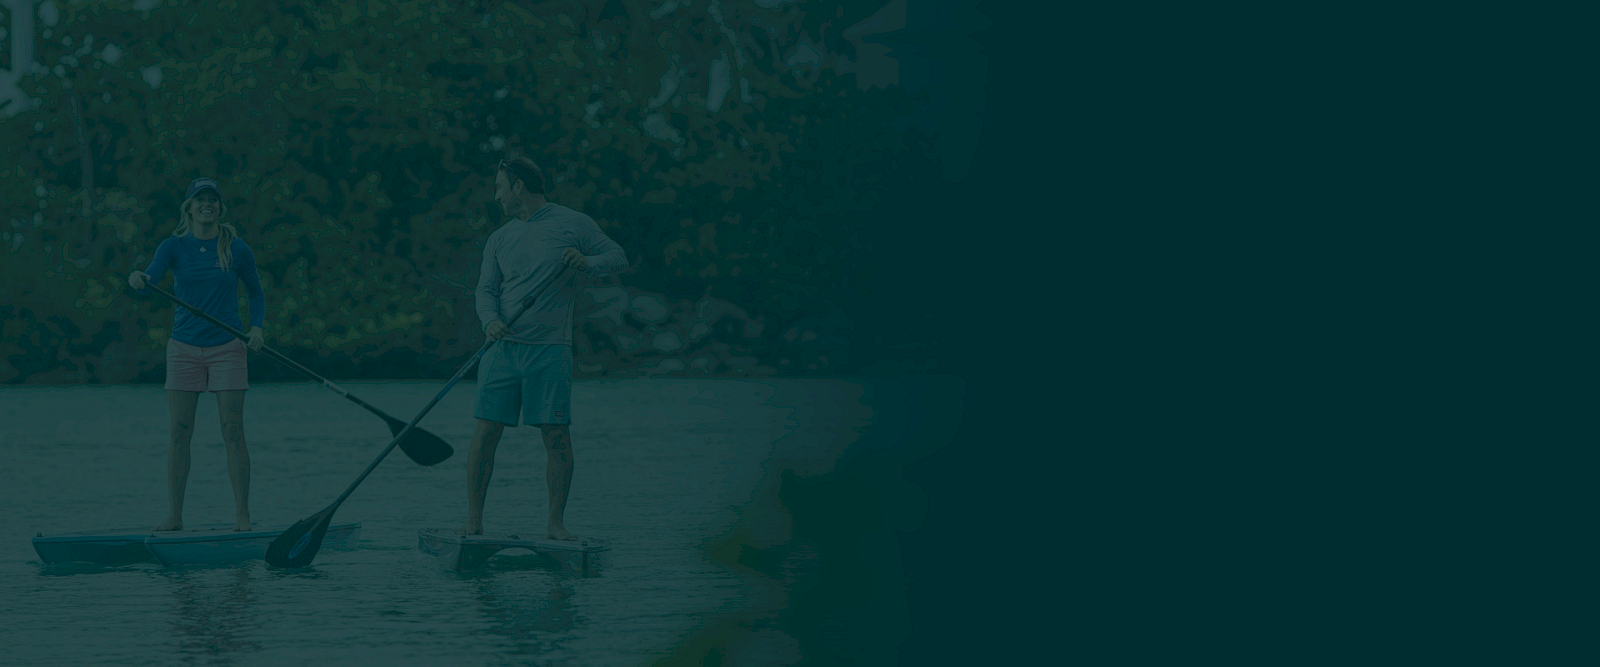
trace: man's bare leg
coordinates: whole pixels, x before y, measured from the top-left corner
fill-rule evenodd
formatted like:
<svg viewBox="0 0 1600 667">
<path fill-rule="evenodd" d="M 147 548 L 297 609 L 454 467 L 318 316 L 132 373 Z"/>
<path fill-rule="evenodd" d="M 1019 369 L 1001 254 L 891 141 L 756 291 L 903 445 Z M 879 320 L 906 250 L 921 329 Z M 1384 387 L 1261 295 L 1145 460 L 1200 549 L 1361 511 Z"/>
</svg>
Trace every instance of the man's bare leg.
<svg viewBox="0 0 1600 667">
<path fill-rule="evenodd" d="M 169 517 L 154 530 L 159 531 L 172 531 L 181 530 L 184 499 L 191 458 L 190 449 L 198 392 L 169 390 L 170 441 L 167 465 L 169 494 Z"/>
<path fill-rule="evenodd" d="M 544 424 L 540 426 L 547 451 L 547 483 L 549 495 L 549 511 L 547 539 L 572 541 L 578 539 L 564 527 L 564 511 L 568 498 L 574 463 L 568 424 Z"/>
<path fill-rule="evenodd" d="M 483 532 L 482 517 L 487 487 L 492 476 L 494 456 L 504 428 L 503 424 L 489 420 L 479 419 L 469 446 L 467 469 L 468 517 L 462 526 L 456 531 L 458 535 L 479 535 Z"/>
<path fill-rule="evenodd" d="M 226 451 L 228 472 L 234 493 L 236 508 L 236 520 L 235 531 L 247 531 L 251 529 L 251 523 L 248 502 L 250 478 L 250 460 L 244 437 L 243 420 L 244 390 L 231 390 L 217 392 L 218 409 Z"/>
</svg>

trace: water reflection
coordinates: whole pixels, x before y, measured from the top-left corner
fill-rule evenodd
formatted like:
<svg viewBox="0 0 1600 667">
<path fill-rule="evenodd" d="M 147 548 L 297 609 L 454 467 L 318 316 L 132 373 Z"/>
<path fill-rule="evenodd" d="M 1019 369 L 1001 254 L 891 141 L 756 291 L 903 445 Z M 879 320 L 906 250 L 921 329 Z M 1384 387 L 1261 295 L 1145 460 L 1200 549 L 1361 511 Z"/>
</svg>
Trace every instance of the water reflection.
<svg viewBox="0 0 1600 667">
<path fill-rule="evenodd" d="M 52 563 L 40 563 L 35 560 L 29 563 L 37 563 L 40 576 L 67 576 L 145 571 L 160 567 L 149 564 L 114 565 L 107 565 L 82 562 Z"/>
<path fill-rule="evenodd" d="M 491 571 L 470 578 L 480 610 L 488 623 L 480 632 L 500 637 L 511 655 L 547 654 L 562 647 L 574 626 L 575 610 L 570 601 L 575 592 L 553 576 L 542 580 L 519 577 L 502 577 Z M 521 569 L 525 571 L 536 562 L 537 556 L 530 554 Z M 495 560 L 512 560 L 507 557 Z"/>
<path fill-rule="evenodd" d="M 184 571 L 169 571 L 161 573 L 172 583 L 176 619 L 172 624 L 181 654 L 211 656 L 222 659 L 212 664 L 229 664 L 236 655 L 261 650 L 260 643 L 248 638 L 250 632 L 259 627 L 255 596 L 251 587 L 251 566 Z"/>
</svg>

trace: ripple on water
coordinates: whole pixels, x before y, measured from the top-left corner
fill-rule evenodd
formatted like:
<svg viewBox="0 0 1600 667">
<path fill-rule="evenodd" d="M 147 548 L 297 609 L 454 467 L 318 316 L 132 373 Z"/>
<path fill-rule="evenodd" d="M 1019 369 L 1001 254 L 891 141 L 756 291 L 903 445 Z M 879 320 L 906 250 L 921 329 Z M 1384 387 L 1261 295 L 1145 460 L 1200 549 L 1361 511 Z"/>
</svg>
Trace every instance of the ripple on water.
<svg viewBox="0 0 1600 667">
<path fill-rule="evenodd" d="M 4 388 L 5 405 L 26 404 L 25 418 L 3 420 L 0 436 L 12 464 L 0 468 L 0 498 L 9 513 L 0 547 L 0 599 L 27 602 L 0 607 L 0 626 L 7 627 L 7 657 L 25 663 L 171 664 L 195 659 L 249 665 L 297 664 L 312 657 L 320 664 L 643 664 L 667 652 L 711 613 L 775 604 L 745 576 L 717 564 L 706 555 L 707 542 L 727 533 L 765 475 L 778 440 L 799 427 L 839 431 L 832 444 L 804 454 L 830 462 L 858 422 L 796 423 L 796 408 L 770 404 L 777 386 L 804 387 L 804 381 L 641 380 L 580 382 L 574 387 L 573 449 L 577 462 L 566 525 L 578 534 L 609 538 L 615 546 L 600 577 L 578 578 L 558 572 L 532 553 L 502 553 L 479 572 L 447 573 L 415 554 L 418 527 L 458 525 L 464 516 L 465 457 L 475 388 L 467 383 L 448 394 L 420 425 L 455 445 L 458 455 L 432 468 L 417 467 L 397 451 L 340 507 L 337 520 L 364 522 L 361 540 L 353 550 L 324 552 L 310 569 L 272 570 L 259 561 L 226 567 L 167 570 L 154 565 L 43 567 L 22 535 L 155 523 L 165 515 L 166 398 L 156 387 Z M 312 384 L 259 384 L 248 394 L 246 430 L 252 461 L 251 510 L 257 524 L 292 523 L 325 507 L 389 440 L 382 422 Z M 544 453 L 536 428 L 507 429 L 489 491 L 486 529 L 538 532 L 545 516 Z M 185 518 L 193 524 L 232 520 L 232 498 L 214 405 L 202 400 L 196 418 Z M 436 382 L 350 382 L 345 387 L 394 415 L 414 414 L 443 386 Z M 784 642 L 757 638 L 743 651 L 765 656 Z"/>
</svg>

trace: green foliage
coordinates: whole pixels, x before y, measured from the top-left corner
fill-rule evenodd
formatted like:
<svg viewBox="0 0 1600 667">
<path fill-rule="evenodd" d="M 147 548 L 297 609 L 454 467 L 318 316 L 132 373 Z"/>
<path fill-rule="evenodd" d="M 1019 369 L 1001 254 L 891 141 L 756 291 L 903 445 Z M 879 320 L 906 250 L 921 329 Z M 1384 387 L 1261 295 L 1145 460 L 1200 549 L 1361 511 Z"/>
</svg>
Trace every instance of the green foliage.
<svg viewBox="0 0 1600 667">
<path fill-rule="evenodd" d="M 858 89 L 854 76 L 811 65 L 787 66 L 779 54 L 800 40 L 836 39 L 835 4 L 812 11 L 726 2 L 714 16 L 704 2 L 652 19 L 656 5 L 612 0 L 554 3 L 423 0 L 284 2 L 170 0 L 154 10 L 138 11 L 134 2 L 63 3 L 50 39 L 35 39 L 35 60 L 59 71 L 24 76 L 19 84 L 40 106 L 0 121 L 7 167 L 0 169 L 4 266 L 0 382 L 119 382 L 152 376 L 171 322 L 171 306 L 131 294 L 124 280 L 175 227 L 178 201 L 189 179 L 208 174 L 223 183 L 228 215 L 257 254 L 267 298 L 268 343 L 296 357 L 363 375 L 406 376 L 405 364 L 436 372 L 482 344 L 471 300 L 483 240 L 503 219 L 493 200 L 493 164 L 509 153 L 529 154 L 554 177 L 553 200 L 592 215 L 637 265 L 622 280 L 630 294 L 682 305 L 713 299 L 731 319 L 705 322 L 739 334 L 693 337 L 718 362 L 679 373 L 621 351 L 617 336 L 659 336 L 662 325 L 588 317 L 606 304 L 581 298 L 574 337 L 580 366 L 594 374 L 813 372 L 848 369 L 851 324 L 843 311 L 867 297 L 859 291 L 873 263 L 859 235 L 879 187 L 902 187 L 937 174 L 928 139 L 887 126 L 912 102 L 897 90 Z M 732 83 L 718 111 L 710 111 L 711 74 L 721 59 Z M 677 335 L 687 340 L 698 318 L 688 318 Z"/>
</svg>

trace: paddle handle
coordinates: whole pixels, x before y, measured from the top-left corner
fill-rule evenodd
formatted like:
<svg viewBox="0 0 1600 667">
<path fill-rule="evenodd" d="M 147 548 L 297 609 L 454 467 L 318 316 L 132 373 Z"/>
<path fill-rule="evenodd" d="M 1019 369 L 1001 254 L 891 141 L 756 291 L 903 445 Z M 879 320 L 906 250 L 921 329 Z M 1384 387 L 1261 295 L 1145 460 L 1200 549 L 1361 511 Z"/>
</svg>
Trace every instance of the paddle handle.
<svg viewBox="0 0 1600 667">
<path fill-rule="evenodd" d="M 332 511 L 340 505 L 379 464 L 397 444 L 407 436 L 425 416 L 481 358 L 496 341 L 488 340 L 477 351 L 455 374 L 443 388 L 430 401 L 394 438 L 388 445 L 325 511 L 331 516 Z M 515 321 L 531 308 L 537 297 L 556 278 L 565 274 L 569 267 L 564 267 L 550 278 L 527 297 L 511 320 Z"/>
</svg>

